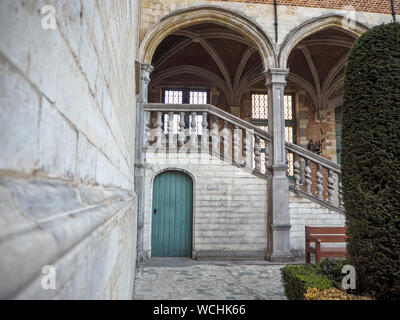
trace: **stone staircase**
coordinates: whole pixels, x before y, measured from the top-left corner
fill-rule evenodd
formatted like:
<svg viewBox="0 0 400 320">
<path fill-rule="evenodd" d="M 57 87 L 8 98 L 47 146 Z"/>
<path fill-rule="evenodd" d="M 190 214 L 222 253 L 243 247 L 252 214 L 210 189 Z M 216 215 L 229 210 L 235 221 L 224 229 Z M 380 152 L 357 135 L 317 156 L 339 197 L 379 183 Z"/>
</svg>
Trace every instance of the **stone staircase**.
<svg viewBox="0 0 400 320">
<path fill-rule="evenodd" d="M 241 168 L 261 178 L 268 178 L 271 172 L 272 135 L 244 120 L 211 105 L 176 104 L 146 104 L 144 108 L 145 129 L 144 140 L 144 153 L 160 152 L 184 154 L 189 152 L 211 154 L 230 164 Z M 285 147 L 288 168 L 287 175 L 291 178 L 290 190 L 299 196 L 307 199 L 329 209 L 340 213 L 344 213 L 341 179 L 341 167 L 337 163 L 317 155 L 302 147 L 292 143 L 286 142 Z"/>
</svg>

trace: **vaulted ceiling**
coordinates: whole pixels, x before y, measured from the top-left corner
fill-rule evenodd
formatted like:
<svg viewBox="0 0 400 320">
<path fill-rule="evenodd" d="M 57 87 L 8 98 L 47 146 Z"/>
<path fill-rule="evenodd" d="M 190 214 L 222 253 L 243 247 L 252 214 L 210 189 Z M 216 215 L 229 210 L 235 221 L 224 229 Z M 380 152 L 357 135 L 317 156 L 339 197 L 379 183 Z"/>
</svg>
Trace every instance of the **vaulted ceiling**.
<svg viewBox="0 0 400 320">
<path fill-rule="evenodd" d="M 152 74 L 152 79 L 150 87 L 167 83 L 178 82 L 185 73 L 187 80 L 189 74 L 194 78 L 191 84 L 189 79 L 188 85 L 197 84 L 196 80 L 200 77 L 202 83 L 207 83 L 221 89 L 230 107 L 237 104 L 244 89 L 248 88 L 256 76 L 262 73 L 262 65 L 260 57 L 257 51 L 248 40 L 227 28 L 212 24 L 200 24 L 180 30 L 164 39 L 154 54 L 153 63 L 155 69 Z"/>
<path fill-rule="evenodd" d="M 355 40 L 353 37 L 342 31 L 334 29 L 327 29 L 314 34 L 301 41 L 293 50 L 289 57 L 288 66 L 290 70 L 290 74 L 288 80 L 292 82 L 309 93 L 318 109 L 326 109 L 328 101 L 334 93 L 341 89 L 343 82 L 345 65 L 349 51 Z"/>
<path fill-rule="evenodd" d="M 229 107 L 239 106 L 242 95 L 252 87 L 264 87 L 264 79 L 262 63 L 258 51 L 247 39 L 227 28 L 207 23 L 192 26 L 179 30 L 165 38 L 161 43 L 154 54 L 152 63 L 155 68 L 153 72 L 150 87 L 167 85 L 210 86 L 218 87 L 222 92 Z M 316 33 L 301 41 L 293 50 L 289 58 L 288 65 L 290 69 L 289 82 L 301 88 L 310 94 L 317 108 L 324 108 L 331 95 L 342 87 L 345 63 L 349 50 L 355 39 L 340 30 L 328 29 Z"/>
</svg>

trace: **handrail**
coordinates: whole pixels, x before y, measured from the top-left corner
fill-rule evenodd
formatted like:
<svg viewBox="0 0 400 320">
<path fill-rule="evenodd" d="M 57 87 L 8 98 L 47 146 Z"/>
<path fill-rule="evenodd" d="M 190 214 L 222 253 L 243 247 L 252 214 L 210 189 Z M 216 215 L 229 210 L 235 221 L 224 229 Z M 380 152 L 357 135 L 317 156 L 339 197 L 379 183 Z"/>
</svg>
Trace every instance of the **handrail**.
<svg viewBox="0 0 400 320">
<path fill-rule="evenodd" d="M 144 111 L 157 112 L 207 112 L 229 122 L 233 122 L 241 127 L 252 131 L 262 138 L 267 141 L 272 141 L 272 134 L 269 133 L 244 120 L 210 104 L 171 104 L 149 103 L 144 106 Z M 341 166 L 334 162 L 318 155 L 298 145 L 286 141 L 285 147 L 288 151 L 309 159 L 318 164 L 320 164 L 327 168 L 332 170 L 338 174 L 341 170 Z"/>
<path fill-rule="evenodd" d="M 149 103 L 144 105 L 144 111 L 153 112 L 207 112 L 218 117 L 223 120 L 233 123 L 245 129 L 252 131 L 265 140 L 269 142 L 272 141 L 272 135 L 269 133 L 240 118 L 233 115 L 210 104 L 169 104 Z"/>
<path fill-rule="evenodd" d="M 318 155 L 298 145 L 288 142 L 285 143 L 287 150 L 295 154 L 297 154 L 305 158 L 307 158 L 311 160 L 315 163 L 319 164 L 325 167 L 325 168 L 333 170 L 336 174 L 341 172 L 341 166 L 335 162 L 332 161 Z"/>
</svg>

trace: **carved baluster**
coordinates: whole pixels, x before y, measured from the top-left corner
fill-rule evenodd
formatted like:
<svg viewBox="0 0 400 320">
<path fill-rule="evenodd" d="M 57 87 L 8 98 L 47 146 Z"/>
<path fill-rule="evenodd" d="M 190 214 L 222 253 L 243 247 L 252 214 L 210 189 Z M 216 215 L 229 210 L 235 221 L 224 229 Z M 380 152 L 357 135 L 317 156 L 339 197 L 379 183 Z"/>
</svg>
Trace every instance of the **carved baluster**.
<svg viewBox="0 0 400 320">
<path fill-rule="evenodd" d="M 173 112 L 169 112 L 168 115 L 168 136 L 168 144 L 169 150 L 171 150 L 176 149 L 175 136 L 173 130 L 174 132 L 174 116 Z"/>
<path fill-rule="evenodd" d="M 197 113 L 196 112 L 192 112 L 191 115 L 192 120 L 191 121 L 191 129 L 190 146 L 191 148 L 195 149 L 198 147 L 197 134 L 196 121 L 196 117 Z"/>
<path fill-rule="evenodd" d="M 207 113 L 208 112 L 203 112 L 202 119 L 202 127 L 201 144 L 201 148 L 203 152 L 208 152 L 209 144 L 208 146 L 208 141 L 209 137 L 208 132 Z"/>
<path fill-rule="evenodd" d="M 308 159 L 306 159 L 305 164 L 305 176 L 306 192 L 307 194 L 312 195 L 311 190 L 311 183 L 312 185 L 311 175 L 310 160 Z"/>
<path fill-rule="evenodd" d="M 211 132 L 212 138 L 212 149 L 213 153 L 219 153 L 220 145 L 219 129 L 218 124 L 218 120 L 216 116 L 213 116 L 212 119 L 212 128 Z"/>
<path fill-rule="evenodd" d="M 252 172 L 253 164 L 253 155 L 254 151 L 253 146 L 253 133 L 249 131 L 246 130 L 245 145 L 245 154 L 246 168 L 250 169 Z"/>
<path fill-rule="evenodd" d="M 235 162 L 239 164 L 241 161 L 241 152 L 242 148 L 241 143 L 242 142 L 241 138 L 242 134 L 242 130 L 236 125 L 234 127 L 234 134 L 233 138 L 234 142 L 234 158 Z"/>
<path fill-rule="evenodd" d="M 265 167 L 266 173 L 269 170 L 271 158 L 270 155 L 271 145 L 272 144 L 267 141 L 265 141 Z"/>
<path fill-rule="evenodd" d="M 286 175 L 288 176 L 290 175 L 289 168 L 289 162 L 288 157 L 289 159 L 289 154 L 287 150 L 285 148 L 285 157 L 286 171 Z"/>
<path fill-rule="evenodd" d="M 343 209 L 344 208 L 343 193 L 343 186 L 340 180 L 339 185 L 339 207 Z"/>
<path fill-rule="evenodd" d="M 163 141 L 162 143 L 164 133 L 162 129 L 162 112 L 157 112 L 156 129 L 156 138 L 157 136 L 156 147 L 158 148 L 162 148 L 163 144 Z"/>
<path fill-rule="evenodd" d="M 148 148 L 149 147 L 150 135 L 150 112 L 146 112 L 148 111 L 144 112 L 144 131 L 143 142 L 143 146 L 144 148 Z"/>
<path fill-rule="evenodd" d="M 179 147 L 182 147 L 184 145 L 186 136 L 185 131 L 185 114 L 184 112 L 180 112 L 179 132 L 178 139 L 178 143 Z"/>
<path fill-rule="evenodd" d="M 334 204 L 334 181 L 333 170 L 329 169 L 328 172 L 328 177 L 327 181 L 328 187 L 328 201 L 330 204 Z"/>
<path fill-rule="evenodd" d="M 255 165 L 255 171 L 260 172 L 261 172 L 261 153 L 260 138 L 257 136 L 255 136 L 255 145 L 254 149 L 255 159 L 254 157 Z"/>
<path fill-rule="evenodd" d="M 300 190 L 301 186 L 300 180 L 301 182 L 301 166 L 299 160 L 299 155 L 297 154 L 295 154 L 294 169 L 294 173 L 295 185 L 294 187 L 298 190 Z"/>
<path fill-rule="evenodd" d="M 323 182 L 322 167 L 319 163 L 317 166 L 317 171 L 316 175 L 317 187 L 316 185 L 317 191 L 317 195 L 318 199 L 324 200 L 323 199 Z"/>
<path fill-rule="evenodd" d="M 224 160 L 227 161 L 229 160 L 227 159 L 231 159 L 230 144 L 231 144 L 230 137 L 230 133 L 228 127 L 228 122 L 226 121 L 224 121 L 223 138 L 223 148 Z"/>
</svg>

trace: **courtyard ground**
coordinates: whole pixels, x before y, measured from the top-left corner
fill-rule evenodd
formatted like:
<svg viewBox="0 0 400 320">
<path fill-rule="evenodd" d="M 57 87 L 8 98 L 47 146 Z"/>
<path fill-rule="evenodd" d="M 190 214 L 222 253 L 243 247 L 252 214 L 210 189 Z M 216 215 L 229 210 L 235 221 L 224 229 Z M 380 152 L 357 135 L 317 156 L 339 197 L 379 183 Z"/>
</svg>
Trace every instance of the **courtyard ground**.
<svg viewBox="0 0 400 320">
<path fill-rule="evenodd" d="M 285 300 L 284 290 L 281 281 L 280 268 L 284 266 L 265 262 L 221 262 L 197 261 L 186 258 L 153 258 L 137 267 L 134 292 L 134 300 L 233 300 Z"/>
</svg>

